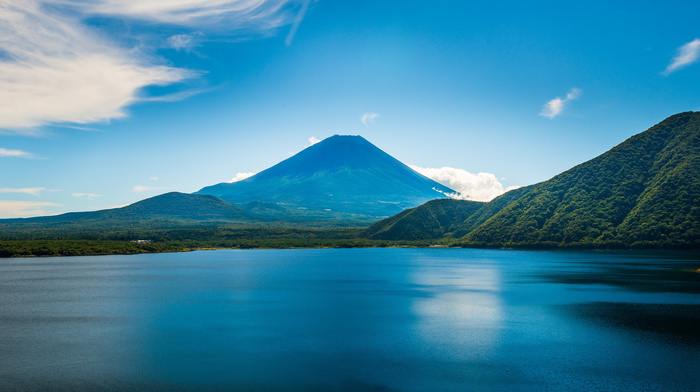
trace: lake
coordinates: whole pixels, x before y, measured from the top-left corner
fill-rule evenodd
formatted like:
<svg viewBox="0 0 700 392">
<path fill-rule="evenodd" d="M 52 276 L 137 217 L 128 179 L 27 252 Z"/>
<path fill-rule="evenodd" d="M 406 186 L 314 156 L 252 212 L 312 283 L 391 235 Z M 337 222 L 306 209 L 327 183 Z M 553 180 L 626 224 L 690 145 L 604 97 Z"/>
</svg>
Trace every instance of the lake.
<svg viewBox="0 0 700 392">
<path fill-rule="evenodd" d="M 450 249 L 316 249 L 312 250 L 229 250 L 123 256 L 0 259 L 0 389 L 5 390 L 98 390 L 176 391 L 181 390 L 285 391 L 689 391 L 700 389 L 700 272 L 700 254 L 679 252 L 587 252 Z"/>
</svg>

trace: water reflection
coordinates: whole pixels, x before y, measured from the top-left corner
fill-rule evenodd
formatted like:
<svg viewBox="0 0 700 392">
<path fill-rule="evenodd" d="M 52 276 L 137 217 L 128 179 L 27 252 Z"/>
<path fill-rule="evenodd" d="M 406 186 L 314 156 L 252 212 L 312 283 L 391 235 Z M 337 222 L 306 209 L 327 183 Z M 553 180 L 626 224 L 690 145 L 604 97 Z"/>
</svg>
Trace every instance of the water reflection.
<svg viewBox="0 0 700 392">
<path fill-rule="evenodd" d="M 418 346 L 435 357 L 448 357 L 452 360 L 471 361 L 490 356 L 498 345 L 504 319 L 500 275 L 498 270 L 489 266 L 470 265 L 468 259 L 459 264 L 445 265 L 414 275 L 415 280 L 429 289 L 434 295 L 415 299 L 411 308 L 417 319 L 415 327 Z"/>
</svg>

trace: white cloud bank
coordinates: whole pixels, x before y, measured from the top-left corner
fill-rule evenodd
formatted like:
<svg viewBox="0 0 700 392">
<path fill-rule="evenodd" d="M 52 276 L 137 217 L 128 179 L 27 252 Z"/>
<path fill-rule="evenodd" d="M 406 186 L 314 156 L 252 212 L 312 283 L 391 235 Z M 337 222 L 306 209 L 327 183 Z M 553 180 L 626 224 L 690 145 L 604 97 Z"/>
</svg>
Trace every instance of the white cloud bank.
<svg viewBox="0 0 700 392">
<path fill-rule="evenodd" d="M 488 173 L 482 173 L 474 174 L 462 169 L 448 167 L 436 168 L 424 168 L 412 165 L 408 165 L 415 171 L 425 176 L 458 192 L 458 194 L 445 194 L 456 199 L 479 201 L 489 201 L 498 196 L 510 190 L 520 188 L 517 186 L 511 186 L 506 188 L 499 182 L 494 174 Z"/>
<path fill-rule="evenodd" d="M 366 126 L 371 123 L 373 124 L 374 123 L 374 119 L 379 116 L 377 113 L 364 113 L 361 118 L 361 122 Z"/>
<path fill-rule="evenodd" d="M 568 103 L 578 98 L 582 94 L 582 90 L 578 88 L 572 88 L 567 94 L 565 98 L 557 97 L 547 102 L 544 106 L 539 116 L 547 117 L 552 119 L 560 115 L 563 111 Z"/>
<path fill-rule="evenodd" d="M 232 183 L 240 181 L 250 177 L 258 173 L 250 172 L 239 172 L 231 179 L 230 183 Z"/>
<path fill-rule="evenodd" d="M 46 189 L 42 187 L 38 187 L 36 188 L 0 188 L 0 193 L 18 193 L 29 194 L 35 196 L 39 196 L 40 192 L 45 190 Z"/>
<path fill-rule="evenodd" d="M 309 145 L 306 147 L 314 145 L 322 141 L 321 139 L 318 139 L 314 136 L 313 136 L 308 139 Z"/>
<path fill-rule="evenodd" d="M 44 207 L 62 206 L 60 204 L 45 202 L 15 201 L 0 201 L 0 217 L 17 217 L 36 216 L 45 215 L 49 214 L 42 208 Z"/>
<path fill-rule="evenodd" d="M 665 76 L 680 69 L 696 62 L 700 59 L 700 39 L 697 38 L 685 44 L 677 49 L 677 53 L 676 55 L 663 73 Z"/>
<path fill-rule="evenodd" d="M 148 48 L 142 47 L 138 49 L 121 48 L 94 27 L 84 24 L 79 18 L 93 15 L 142 20 L 152 24 L 167 24 L 221 30 L 227 32 L 242 30 L 249 32 L 263 33 L 294 21 L 293 8 L 287 5 L 298 1 L 292 0 L 34 0 L 0 0 L 0 127 L 5 133 L 30 134 L 42 125 L 67 123 L 84 124 L 111 120 L 125 116 L 125 107 L 144 99 L 140 94 L 144 86 L 169 85 L 197 76 L 196 72 L 157 64 L 154 57 L 147 54 Z M 195 43 L 184 35 L 168 42 L 173 48 L 186 49 Z"/>
</svg>

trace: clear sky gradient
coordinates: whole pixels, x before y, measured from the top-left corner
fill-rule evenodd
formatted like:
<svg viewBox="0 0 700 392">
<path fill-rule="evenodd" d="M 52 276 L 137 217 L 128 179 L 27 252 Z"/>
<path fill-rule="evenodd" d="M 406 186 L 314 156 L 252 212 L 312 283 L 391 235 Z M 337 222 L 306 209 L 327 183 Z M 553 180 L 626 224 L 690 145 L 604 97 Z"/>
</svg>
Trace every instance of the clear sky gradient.
<svg viewBox="0 0 700 392">
<path fill-rule="evenodd" d="M 700 110 L 700 2 L 517 2 L 415 1 L 171 0 L 0 0 L 0 217 L 32 216 L 121 206 L 168 191 L 194 192 L 205 186 L 231 180 L 239 173 L 256 173 L 292 155 L 317 140 L 337 134 L 359 134 L 399 160 L 466 186 L 475 198 L 487 199 L 490 191 L 540 182 L 594 157 L 677 112 Z"/>
</svg>

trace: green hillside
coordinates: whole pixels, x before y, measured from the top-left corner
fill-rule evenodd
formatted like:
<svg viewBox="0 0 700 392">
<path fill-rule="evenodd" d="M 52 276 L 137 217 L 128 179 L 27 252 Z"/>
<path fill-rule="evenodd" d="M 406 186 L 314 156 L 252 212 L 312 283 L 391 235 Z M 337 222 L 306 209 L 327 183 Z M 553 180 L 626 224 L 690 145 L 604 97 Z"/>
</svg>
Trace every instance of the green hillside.
<svg viewBox="0 0 700 392">
<path fill-rule="evenodd" d="M 388 240 L 417 240 L 436 239 L 446 237 L 461 237 L 490 218 L 511 202 L 526 192 L 532 187 L 524 187 L 506 193 L 488 203 L 451 199 L 433 200 L 415 208 L 406 210 L 396 215 L 377 222 L 361 233 L 364 238 Z"/>
<path fill-rule="evenodd" d="M 100 219 L 112 219 L 123 220 L 160 218 L 164 219 L 185 220 L 251 220 L 250 214 L 242 209 L 214 196 L 189 194 L 174 192 L 170 192 L 134 203 L 125 207 L 106 211 L 100 215 Z"/>
<path fill-rule="evenodd" d="M 43 224 L 58 224 L 65 225 L 76 224 L 85 227 L 97 225 L 110 225 L 117 226 L 139 222 L 150 223 L 154 221 L 170 221 L 174 222 L 191 221 L 225 221 L 248 222 L 257 220 L 250 213 L 239 207 L 213 196 L 188 194 L 176 192 L 171 192 L 143 200 L 124 207 L 90 212 L 75 212 L 52 216 L 45 216 L 32 218 L 6 219 L 0 220 L 0 227 L 12 227 L 12 225 L 33 225 L 39 227 Z"/>
<path fill-rule="evenodd" d="M 450 237 L 458 238 L 465 235 L 481 225 L 511 203 L 516 200 L 529 191 L 535 186 L 533 185 L 512 190 L 498 197 L 487 203 L 484 203 L 481 208 L 461 222 L 453 226 L 451 231 L 447 233 Z"/>
<path fill-rule="evenodd" d="M 533 187 L 526 193 L 506 206 L 491 218 L 461 238 L 459 244 L 467 246 L 515 246 L 670 247 L 700 247 L 700 112 L 687 112 L 672 116 L 641 134 L 636 135 L 602 155 Z"/>
<path fill-rule="evenodd" d="M 479 210 L 485 203 L 480 202 L 446 199 L 430 201 L 418 207 L 406 210 L 396 215 L 377 222 L 364 231 L 361 235 L 366 238 L 392 240 L 398 239 L 405 240 L 413 240 L 441 238 L 447 233 L 453 230 L 453 226 L 460 223 Z"/>
<path fill-rule="evenodd" d="M 604 154 L 577 166 L 545 182 L 511 191 L 487 203 L 480 203 L 450 200 L 435 200 L 375 223 L 361 234 L 365 238 L 388 240 L 411 240 L 442 239 L 453 245 L 484 247 L 599 247 L 603 248 L 632 247 L 662 247 L 669 248 L 700 247 L 700 112 L 687 112 L 672 116 L 644 132 L 634 136 Z"/>
</svg>

